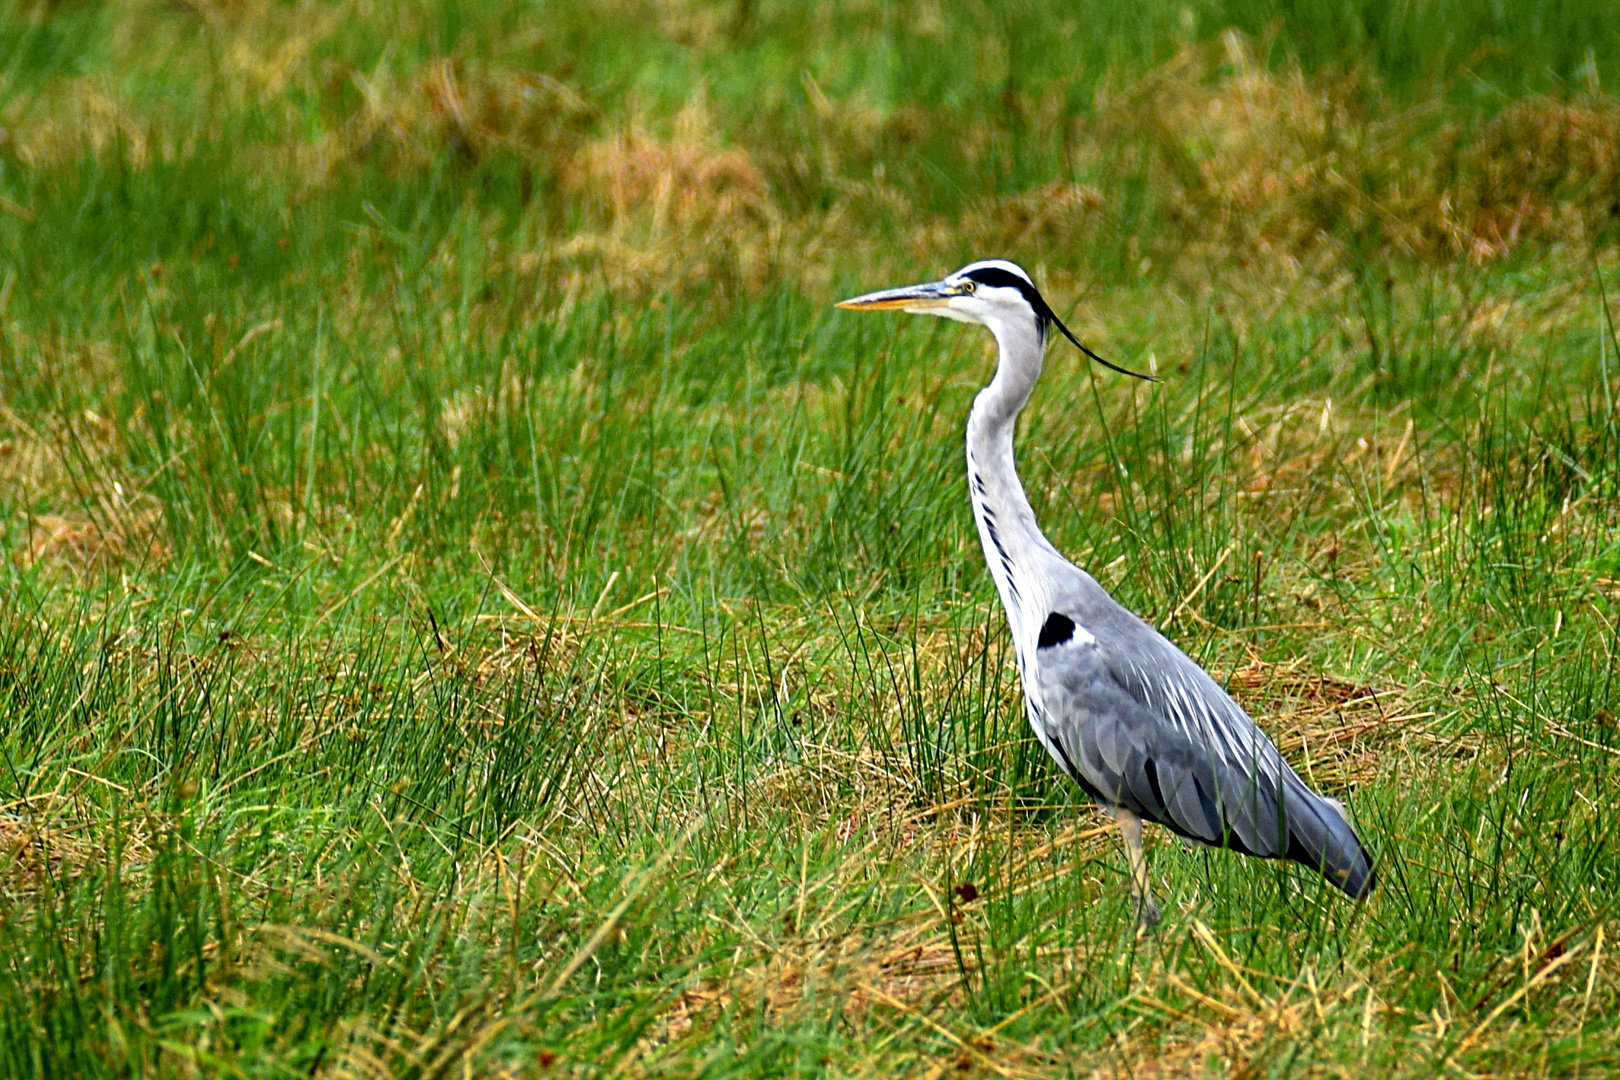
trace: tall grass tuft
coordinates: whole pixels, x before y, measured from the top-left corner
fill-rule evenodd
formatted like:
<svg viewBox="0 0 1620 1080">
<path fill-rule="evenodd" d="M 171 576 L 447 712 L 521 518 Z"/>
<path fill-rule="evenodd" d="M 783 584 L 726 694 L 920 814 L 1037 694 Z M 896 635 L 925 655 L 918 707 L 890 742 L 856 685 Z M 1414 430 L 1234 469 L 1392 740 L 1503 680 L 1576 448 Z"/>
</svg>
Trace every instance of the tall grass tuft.
<svg viewBox="0 0 1620 1080">
<path fill-rule="evenodd" d="M 6 1076 L 1097 1075 L 1602 1075 L 1616 1068 L 1615 802 L 1620 350 L 1613 324 L 1619 23 L 1598 3 L 942 3 L 128 3 L 0 6 L 0 1073 Z M 1022 479 L 1053 542 L 1211 669 L 1317 788 L 1343 800 L 1379 860 L 1380 889 L 1357 906 L 1300 869 L 1149 839 L 1164 928 L 1138 936 L 1113 832 L 1028 736 L 1006 638 L 964 502 L 960 425 L 992 362 L 984 337 L 934 321 L 846 319 L 831 301 L 994 254 L 1019 259 L 1092 348 L 1163 380 L 1127 386 L 1055 347 L 1019 438 Z"/>
</svg>

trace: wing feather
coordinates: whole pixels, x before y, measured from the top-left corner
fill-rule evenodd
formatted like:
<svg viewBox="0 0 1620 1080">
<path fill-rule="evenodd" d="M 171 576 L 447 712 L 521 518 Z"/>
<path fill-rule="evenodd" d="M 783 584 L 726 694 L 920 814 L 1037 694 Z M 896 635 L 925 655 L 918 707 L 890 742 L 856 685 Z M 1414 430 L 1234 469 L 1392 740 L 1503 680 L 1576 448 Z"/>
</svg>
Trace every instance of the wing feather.
<svg viewBox="0 0 1620 1080">
<path fill-rule="evenodd" d="M 1128 809 L 1193 840 L 1263 857 L 1291 858 L 1316 868 L 1344 890 L 1358 896 L 1372 886 L 1371 859 L 1335 805 L 1310 790 L 1285 761 L 1270 739 L 1213 679 L 1157 631 L 1117 604 L 1088 576 L 1077 570 L 1077 587 L 1051 607 L 1087 631 L 1058 644 L 1036 648 L 1024 657 L 1026 690 L 1031 700 L 1031 720 L 1050 747 L 1056 741 L 1066 750 L 1059 762 L 1103 802 Z"/>
</svg>

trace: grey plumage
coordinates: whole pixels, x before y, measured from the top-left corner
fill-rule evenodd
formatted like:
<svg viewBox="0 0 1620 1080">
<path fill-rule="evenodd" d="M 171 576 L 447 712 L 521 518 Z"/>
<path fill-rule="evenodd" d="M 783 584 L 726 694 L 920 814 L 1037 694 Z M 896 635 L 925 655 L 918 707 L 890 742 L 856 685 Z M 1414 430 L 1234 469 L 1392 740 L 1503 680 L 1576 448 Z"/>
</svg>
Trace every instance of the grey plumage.
<svg viewBox="0 0 1620 1080">
<path fill-rule="evenodd" d="M 1054 326 L 1090 356 L 1104 363 L 1063 326 L 1021 268 L 998 259 L 971 264 L 939 282 L 868 294 L 839 304 L 852 309 L 900 309 L 986 325 L 997 338 L 1000 357 L 994 379 L 976 398 L 967 426 L 968 486 L 983 549 L 1009 621 L 1030 724 L 1042 744 L 1068 775 L 1120 821 L 1143 922 L 1157 922 L 1140 847 L 1140 818 L 1157 822 L 1189 840 L 1265 858 L 1288 858 L 1313 868 L 1354 898 L 1367 894 L 1374 882 L 1372 861 L 1337 804 L 1310 790 L 1255 723 L 1205 672 L 1160 633 L 1113 600 L 1089 574 L 1065 560 L 1041 533 L 1013 465 L 1013 435 L 1016 419 L 1040 373 L 1048 328 Z"/>
<path fill-rule="evenodd" d="M 1038 648 L 1024 680 L 1037 688 L 1027 699 L 1030 721 L 1064 770 L 1104 805 L 1121 806 L 1188 839 L 1262 857 L 1285 857 L 1319 870 L 1351 896 L 1362 896 L 1373 883 L 1371 861 L 1336 805 L 1311 791 L 1286 763 L 1269 738 L 1209 676 L 1159 632 L 1116 603 L 1084 572 L 1069 566 L 1072 582 L 1052 607 L 1091 634 Z"/>
</svg>

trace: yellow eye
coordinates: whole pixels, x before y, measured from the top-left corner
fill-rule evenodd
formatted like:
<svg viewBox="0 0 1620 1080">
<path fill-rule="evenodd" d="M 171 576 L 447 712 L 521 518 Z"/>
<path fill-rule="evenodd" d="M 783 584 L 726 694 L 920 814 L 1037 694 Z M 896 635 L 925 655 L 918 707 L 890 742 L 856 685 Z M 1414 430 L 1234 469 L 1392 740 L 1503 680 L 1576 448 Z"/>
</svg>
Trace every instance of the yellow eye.
<svg viewBox="0 0 1620 1080">
<path fill-rule="evenodd" d="M 975 292 L 976 284 L 972 279 L 967 279 L 960 283 L 959 288 L 962 293 L 971 294 Z"/>
</svg>

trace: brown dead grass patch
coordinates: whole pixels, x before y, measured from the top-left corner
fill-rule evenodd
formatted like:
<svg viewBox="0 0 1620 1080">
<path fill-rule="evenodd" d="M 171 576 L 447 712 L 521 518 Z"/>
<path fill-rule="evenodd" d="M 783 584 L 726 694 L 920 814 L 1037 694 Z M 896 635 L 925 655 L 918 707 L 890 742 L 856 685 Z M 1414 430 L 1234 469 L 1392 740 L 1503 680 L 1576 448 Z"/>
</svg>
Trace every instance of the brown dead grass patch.
<svg viewBox="0 0 1620 1080">
<path fill-rule="evenodd" d="M 1236 700 L 1262 724 L 1282 751 L 1313 787 L 1332 793 L 1368 784 L 1378 775 L 1384 756 L 1402 747 L 1406 737 L 1437 715 L 1416 705 L 1405 687 L 1389 681 L 1380 686 L 1308 671 L 1302 658 L 1281 665 L 1255 661 L 1229 674 L 1223 681 Z"/>
<path fill-rule="evenodd" d="M 1548 97 L 1518 102 L 1475 132 L 1442 120 L 1439 102 L 1399 108 L 1383 96 L 1370 74 L 1359 69 L 1308 76 L 1295 64 L 1273 71 L 1262 62 L 1256 43 L 1233 30 L 1216 40 L 1188 47 L 1166 64 L 1125 89 L 1099 95 L 1099 116 L 1086 155 L 1123 146 L 1123 159 L 1148 169 L 1188 245 L 1177 258 L 1200 262 L 1236 254 L 1298 257 L 1324 244 L 1385 248 L 1393 255 L 1440 261 L 1463 257 L 1478 263 L 1500 258 L 1530 240 L 1580 245 L 1611 225 L 1620 207 L 1615 202 L 1620 104 L 1595 92 L 1566 102 Z"/>
<path fill-rule="evenodd" d="M 721 143 L 704 96 L 698 96 L 674 120 L 672 137 L 663 142 L 634 127 L 586 145 L 567 183 L 573 198 L 601 227 L 580 232 L 563 245 L 559 256 L 572 262 L 595 263 L 613 284 L 669 287 L 685 280 L 761 284 L 771 268 L 771 232 L 780 228 L 780 214 L 770 200 L 763 175 L 745 150 Z"/>
<path fill-rule="evenodd" d="M 444 57 L 424 65 L 408 77 L 381 70 L 370 77 L 358 71 L 329 67 L 323 74 L 332 95 L 342 83 L 358 89 L 362 103 L 336 129 L 301 149 L 288 163 L 308 170 L 307 181 L 319 185 L 334 179 L 338 168 L 372 157 L 397 170 L 426 169 L 447 155 L 467 164 L 494 153 L 509 152 L 536 170 L 530 182 L 549 178 L 559 162 L 566 163 L 577 149 L 596 111 L 577 91 L 549 75 L 492 68 Z"/>
<path fill-rule="evenodd" d="M 0 895 L 14 897 L 35 895 L 44 890 L 61 890 L 93 866 L 107 863 L 109 855 L 100 823 L 71 789 L 89 782 L 126 797 L 131 793 L 116 784 L 73 768 L 62 777 L 58 789 L 14 801 L 0 807 Z M 147 863 L 152 854 L 153 822 L 131 816 L 120 839 L 121 864 L 125 870 Z"/>
<path fill-rule="evenodd" d="M 169 159 L 181 148 L 166 140 L 152 118 L 139 112 L 132 103 L 121 98 L 104 80 L 90 75 L 54 81 L 37 95 L 19 95 L 4 110 L 5 127 L 0 134 L 0 151 L 28 168 L 51 169 L 71 166 L 88 156 L 98 159 L 117 157 L 136 169 L 147 169 L 155 152 Z"/>
<path fill-rule="evenodd" d="M 1450 120 L 1442 101 L 1397 106 L 1363 68 L 1307 74 L 1297 65 L 1267 66 L 1264 46 L 1234 31 L 1185 48 L 1158 69 L 1098 91 L 1091 116 L 1072 116 L 1061 85 L 1005 103 L 1026 130 L 1019 138 L 1064 147 L 1066 173 L 1006 195 L 970 197 L 951 214 L 929 211 L 928 193 L 885 174 L 886 158 L 952 135 L 966 176 L 1008 150 L 1004 120 L 911 103 L 880 109 L 859 95 L 834 101 L 808 76 L 802 81 L 807 110 L 797 132 L 721 110 L 702 87 L 673 115 L 649 116 L 633 104 L 615 114 L 564 77 L 457 54 L 363 71 L 315 55 L 342 22 L 343 10 L 252 3 L 192 5 L 218 44 L 218 69 L 203 74 L 223 102 L 283 116 L 282 133 L 240 150 L 250 173 L 286 178 L 304 199 L 375 163 L 401 174 L 508 158 L 518 163 L 525 207 L 519 251 L 499 255 L 528 274 L 546 270 L 566 297 L 595 282 L 628 299 L 714 290 L 754 293 L 781 283 L 819 293 L 841 267 L 952 264 L 969 251 L 1056 265 L 1054 282 L 1129 212 L 1123 184 L 1146 185 L 1149 232 L 1127 237 L 1126 261 L 1145 274 L 1156 263 L 1187 282 L 1207 281 L 1208 267 L 1232 262 L 1330 281 L 1370 250 L 1429 265 L 1498 260 L 1528 244 L 1582 248 L 1613 230 L 1620 218 L 1620 103 L 1599 91 L 1518 101 L 1482 124 Z M 53 82 L 8 104 L 2 150 L 30 169 L 69 169 L 87 155 L 140 168 L 190 152 L 216 134 L 142 106 L 104 80 L 83 77 Z M 713 12 L 673 2 L 655 12 L 680 38 L 705 43 L 722 31 Z M 294 91 L 321 104 L 315 133 Z M 131 14 L 123 35 L 133 43 L 146 15 Z"/>
<path fill-rule="evenodd" d="M 44 560 L 74 572 L 131 564 L 150 565 L 168 558 L 169 549 L 161 501 L 143 487 L 152 479 L 138 480 L 124 464 L 122 434 L 114 423 L 89 409 L 77 415 L 46 417 L 32 425 L 4 406 L 0 410 L 0 500 L 18 508 L 20 518 L 11 526 L 14 560 L 27 567 Z"/>
</svg>

